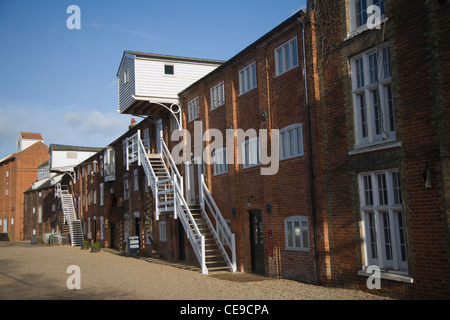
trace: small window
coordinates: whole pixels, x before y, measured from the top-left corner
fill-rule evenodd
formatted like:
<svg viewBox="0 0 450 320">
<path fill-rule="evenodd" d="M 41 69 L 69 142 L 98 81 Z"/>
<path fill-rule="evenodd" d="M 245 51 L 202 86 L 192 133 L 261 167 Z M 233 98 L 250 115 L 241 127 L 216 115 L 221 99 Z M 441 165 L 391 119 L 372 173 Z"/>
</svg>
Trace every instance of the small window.
<svg viewBox="0 0 450 320">
<path fill-rule="evenodd" d="M 191 121 L 199 117 L 199 101 L 198 97 L 189 102 L 188 105 L 188 115 L 189 121 Z"/>
<path fill-rule="evenodd" d="M 285 232 L 286 250 L 309 251 L 309 238 L 308 221 L 307 217 L 303 216 L 292 216 L 285 219 Z"/>
<path fill-rule="evenodd" d="M 257 77 L 256 66 L 256 62 L 253 62 L 253 63 L 244 68 L 244 69 L 240 70 L 239 74 L 239 78 L 240 94 L 246 93 L 247 92 L 257 87 Z"/>
<path fill-rule="evenodd" d="M 276 49 L 275 50 L 275 67 L 277 76 L 298 66 L 298 55 L 297 40 L 298 39 L 294 38 Z"/>
<path fill-rule="evenodd" d="M 286 159 L 303 156 L 303 145 L 302 128 L 302 124 L 295 124 L 284 128 L 279 131 L 279 137 L 280 141 L 279 145 L 280 155 L 280 159 Z"/>
<path fill-rule="evenodd" d="M 225 104 L 224 82 L 221 82 L 221 83 L 217 85 L 210 89 L 211 101 L 211 110 L 215 109 Z"/>
<path fill-rule="evenodd" d="M 174 75 L 174 65 L 164 65 L 164 74 L 167 75 Z"/>
<path fill-rule="evenodd" d="M 129 70 L 127 69 L 125 70 L 123 76 L 124 74 L 123 81 L 125 85 L 129 80 Z"/>
</svg>

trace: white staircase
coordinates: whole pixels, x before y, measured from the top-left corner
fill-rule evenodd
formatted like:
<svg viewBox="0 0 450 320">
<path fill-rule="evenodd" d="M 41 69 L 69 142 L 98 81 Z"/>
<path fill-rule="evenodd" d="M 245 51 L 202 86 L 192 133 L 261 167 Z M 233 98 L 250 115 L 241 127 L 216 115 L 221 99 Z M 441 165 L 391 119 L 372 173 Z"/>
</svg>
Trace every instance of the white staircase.
<svg viewBox="0 0 450 320">
<path fill-rule="evenodd" d="M 61 203 L 64 217 L 64 221 L 68 224 L 69 228 L 69 232 L 72 246 L 82 246 L 84 239 L 81 221 L 76 218 L 75 208 L 72 195 L 68 193 L 67 186 L 61 186 L 61 184 L 57 184 L 56 188 L 55 197 L 61 199 Z"/>
<path fill-rule="evenodd" d="M 199 176 L 200 203 L 195 205 L 188 204 L 184 196 L 183 185 L 183 178 L 180 174 L 163 140 L 161 138 L 161 154 L 148 154 L 140 138 L 140 130 L 135 135 L 127 139 L 127 168 L 132 163 L 142 166 L 146 174 L 148 184 L 152 191 L 155 201 L 155 216 L 158 221 L 160 215 L 169 214 L 181 222 L 204 274 L 208 274 L 208 270 L 228 269 L 233 272 L 236 270 L 235 238 L 218 209 L 203 180 L 203 175 Z M 207 210 L 215 220 L 216 228 L 211 222 Z M 230 255 L 223 246 L 228 244 Z"/>
</svg>

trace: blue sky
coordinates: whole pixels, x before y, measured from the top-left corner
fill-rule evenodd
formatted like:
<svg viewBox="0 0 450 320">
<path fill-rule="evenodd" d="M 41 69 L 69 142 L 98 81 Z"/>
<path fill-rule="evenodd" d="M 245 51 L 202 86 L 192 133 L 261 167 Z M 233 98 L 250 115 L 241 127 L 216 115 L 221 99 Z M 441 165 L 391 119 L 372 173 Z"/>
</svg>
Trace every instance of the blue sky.
<svg viewBox="0 0 450 320">
<path fill-rule="evenodd" d="M 46 143 L 102 147 L 113 141 L 127 130 L 131 116 L 118 114 L 116 110 L 118 98 L 116 73 L 124 50 L 129 50 L 189 57 L 227 60 L 298 11 L 306 6 L 306 0 L 280 0 L 276 1 L 254 0 L 205 1 L 103 0 L 27 0 L 0 0 L 0 158 L 15 152 L 15 140 L 19 131 L 41 132 Z M 71 15 L 65 12 L 70 5 L 77 5 L 81 11 L 81 30 L 67 29 L 66 22 Z"/>
</svg>

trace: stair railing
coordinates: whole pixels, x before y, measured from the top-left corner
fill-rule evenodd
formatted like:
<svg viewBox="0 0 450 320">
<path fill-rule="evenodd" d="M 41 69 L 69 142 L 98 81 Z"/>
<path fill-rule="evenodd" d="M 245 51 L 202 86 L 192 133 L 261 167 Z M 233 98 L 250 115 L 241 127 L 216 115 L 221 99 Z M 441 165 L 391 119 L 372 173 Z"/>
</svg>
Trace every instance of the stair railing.
<svg viewBox="0 0 450 320">
<path fill-rule="evenodd" d="M 126 150 L 127 170 L 131 162 L 138 161 L 138 165 L 142 166 L 147 177 L 147 181 L 153 193 L 155 201 L 155 218 L 159 221 L 160 207 L 164 206 L 168 208 L 173 205 L 174 217 L 175 219 L 179 218 L 190 242 L 194 252 L 200 264 L 203 274 L 209 274 L 206 266 L 205 245 L 205 237 L 201 234 L 183 195 L 183 178 L 179 172 L 163 139 L 161 137 L 161 155 L 165 168 L 171 177 L 159 180 L 153 169 L 140 136 L 140 130 L 126 141 L 127 146 Z M 159 201 L 159 195 L 164 195 L 166 201 Z M 166 198 L 171 192 L 173 195 L 173 200 Z M 168 164 L 169 169 L 165 165 Z"/>
<path fill-rule="evenodd" d="M 235 234 L 231 232 L 230 228 L 224 219 L 208 188 L 205 183 L 203 174 L 199 176 L 201 186 L 200 187 L 200 206 L 202 210 L 202 214 L 204 218 L 209 226 L 211 231 L 216 239 L 220 249 L 221 250 L 226 261 L 232 270 L 232 272 L 236 272 L 237 268 L 236 261 L 236 255 Z M 216 229 L 212 224 L 206 211 L 206 207 L 208 209 L 214 219 L 216 224 Z M 225 249 L 222 240 L 230 248 L 231 258 Z"/>
</svg>

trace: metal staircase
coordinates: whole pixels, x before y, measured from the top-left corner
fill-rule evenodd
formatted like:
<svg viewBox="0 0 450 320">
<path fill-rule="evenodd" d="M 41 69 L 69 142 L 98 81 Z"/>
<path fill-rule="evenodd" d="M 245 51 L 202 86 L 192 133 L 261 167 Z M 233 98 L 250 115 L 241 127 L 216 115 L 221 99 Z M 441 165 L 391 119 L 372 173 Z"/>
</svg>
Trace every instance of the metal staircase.
<svg viewBox="0 0 450 320">
<path fill-rule="evenodd" d="M 161 154 L 148 154 L 140 138 L 140 130 L 134 135 L 127 139 L 127 168 L 131 164 L 142 166 L 146 174 L 147 181 L 155 199 L 155 219 L 159 220 L 160 215 L 168 214 L 180 220 L 204 274 L 208 274 L 208 270 L 228 269 L 233 272 L 236 270 L 235 239 L 203 181 L 203 175 L 199 176 L 200 203 L 195 205 L 188 204 L 184 196 L 183 183 L 183 178 L 180 174 L 163 139 L 160 140 Z M 216 227 L 212 226 L 207 210 L 211 213 L 216 222 Z M 221 239 L 229 246 L 230 255 L 225 249 Z"/>
<path fill-rule="evenodd" d="M 61 199 L 61 204 L 63 212 L 64 221 L 69 227 L 69 232 L 72 246 L 82 246 L 84 239 L 81 221 L 76 218 L 75 208 L 72 195 L 68 193 L 67 186 L 62 186 L 61 184 L 57 184 L 56 187 L 55 197 Z"/>
</svg>

